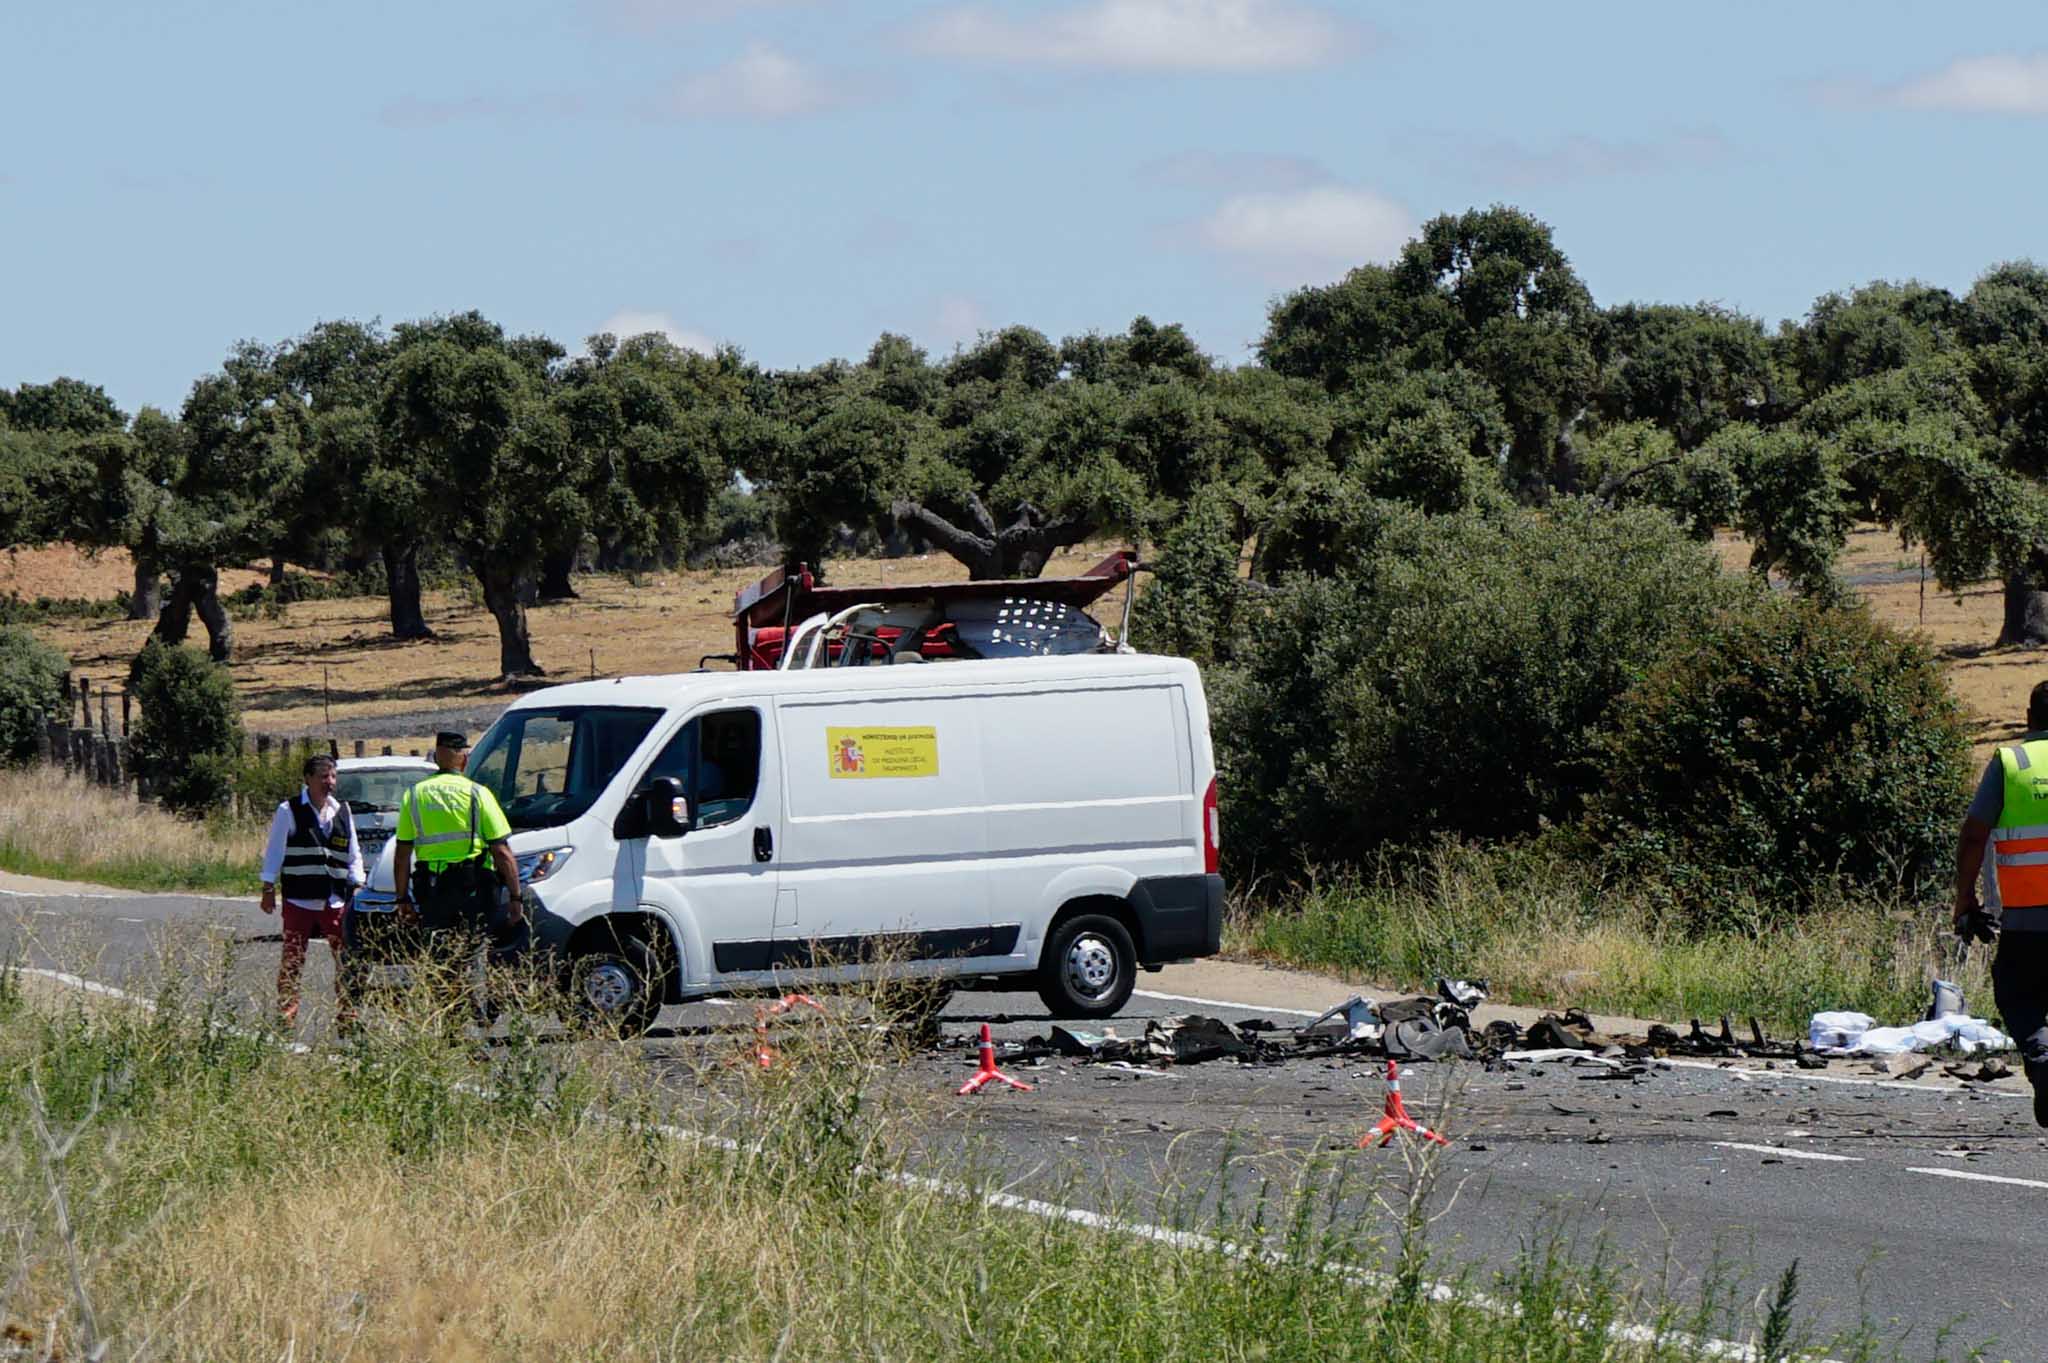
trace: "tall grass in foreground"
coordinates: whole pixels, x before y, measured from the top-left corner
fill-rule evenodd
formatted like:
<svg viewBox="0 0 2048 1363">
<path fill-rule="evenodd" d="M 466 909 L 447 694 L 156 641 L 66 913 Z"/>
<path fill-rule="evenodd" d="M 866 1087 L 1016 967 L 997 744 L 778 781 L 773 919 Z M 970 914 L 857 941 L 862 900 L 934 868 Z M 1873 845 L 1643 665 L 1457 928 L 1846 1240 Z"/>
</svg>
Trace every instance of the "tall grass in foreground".
<svg viewBox="0 0 2048 1363">
<path fill-rule="evenodd" d="M 1456 1363 L 1696 1360 L 1710 1355 L 1682 1332 L 1757 1339 L 1770 1359 L 1805 1356 L 1791 1289 L 1764 1311 L 1728 1282 L 1683 1305 L 1598 1257 L 1575 1259 L 1552 1237 L 1498 1273 L 1449 1274 L 1428 1248 L 1427 1181 L 1370 1185 L 1352 1156 L 1311 1168 L 1297 1183 L 1228 1200 L 1205 1229 L 1252 1252 L 1222 1252 L 1212 1242 L 1148 1240 L 988 1206 L 970 1163 L 907 1163 L 919 1110 L 883 1093 L 893 1045 L 884 1032 L 830 1023 L 795 1029 L 774 1072 L 708 1061 L 695 1081 L 692 1122 L 715 1136 L 693 1141 L 659 1129 L 641 1051 L 598 1043 L 543 1045 L 524 1031 L 486 1047 L 451 1028 L 384 1019 L 348 1045 L 305 1056 L 221 1025 L 219 997 L 166 995 L 155 1010 L 24 996 L 27 980 L 0 992 L 0 1209 L 13 1233 L 0 1329 L 71 1357 L 276 1360 L 403 1359 L 1350 1359 Z M 1827 1344 L 1836 1358 L 1894 1357 L 1865 1333 Z M 1392 1207 L 1391 1245 L 1376 1239 L 1372 1198 Z M 1653 1338 L 1617 1339 L 1610 1326 L 1646 1322 Z"/>
<path fill-rule="evenodd" d="M 0 867 L 17 873 L 149 891 L 181 890 L 238 893 L 256 891 L 267 821 L 238 821 L 220 817 L 203 822 L 182 818 L 46 767 L 0 768 Z"/>
<path fill-rule="evenodd" d="M 1796 916 L 1774 905 L 1741 897 L 1682 908 L 1646 886 L 1609 886 L 1566 859 L 1527 848 L 1486 849 L 1448 845 L 1433 849 L 1419 865 L 1318 882 L 1240 913 L 1227 938 L 1231 949 L 1293 965 L 1337 970 L 1386 984 L 1426 989 L 1438 974 L 1486 977 L 1500 1000 L 1677 1020 L 1757 1017 L 1782 1035 L 1802 1035 L 1813 1011 L 1854 1008 L 1892 1024 L 1916 1020 L 1928 1006 L 1928 982 L 1938 974 L 1962 984 L 1973 1012 L 1990 1014 L 1989 950 L 1978 947 L 1962 965 L 1943 955 L 1946 911 L 1907 903 L 1840 900 Z"/>
</svg>

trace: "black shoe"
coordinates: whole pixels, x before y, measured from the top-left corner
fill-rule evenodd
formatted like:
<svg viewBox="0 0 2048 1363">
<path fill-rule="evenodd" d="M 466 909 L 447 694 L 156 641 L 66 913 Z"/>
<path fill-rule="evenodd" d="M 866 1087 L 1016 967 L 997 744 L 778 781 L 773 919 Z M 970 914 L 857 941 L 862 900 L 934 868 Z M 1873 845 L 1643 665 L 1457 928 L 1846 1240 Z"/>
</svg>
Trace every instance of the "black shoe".
<svg viewBox="0 0 2048 1363">
<path fill-rule="evenodd" d="M 2048 1075 L 2033 1081 L 2033 1114 L 2038 1126 L 2048 1129 Z"/>
</svg>

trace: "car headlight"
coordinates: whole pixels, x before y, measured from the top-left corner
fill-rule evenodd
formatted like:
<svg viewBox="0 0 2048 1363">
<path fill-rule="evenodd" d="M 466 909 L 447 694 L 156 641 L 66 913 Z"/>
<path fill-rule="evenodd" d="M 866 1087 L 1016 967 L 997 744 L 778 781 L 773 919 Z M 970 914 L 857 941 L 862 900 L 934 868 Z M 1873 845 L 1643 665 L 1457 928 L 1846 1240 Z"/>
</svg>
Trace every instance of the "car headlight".
<svg viewBox="0 0 2048 1363">
<path fill-rule="evenodd" d="M 515 863 L 522 884 L 532 884 L 545 880 L 564 865 L 573 853 L 573 848 L 562 847 L 552 849 L 516 854 Z"/>
</svg>

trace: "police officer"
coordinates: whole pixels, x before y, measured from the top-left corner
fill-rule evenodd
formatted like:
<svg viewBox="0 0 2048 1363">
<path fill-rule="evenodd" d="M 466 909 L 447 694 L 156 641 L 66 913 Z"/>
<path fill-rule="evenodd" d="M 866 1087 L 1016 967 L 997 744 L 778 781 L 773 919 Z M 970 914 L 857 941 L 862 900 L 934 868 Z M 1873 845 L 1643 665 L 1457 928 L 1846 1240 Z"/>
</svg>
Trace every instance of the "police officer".
<svg viewBox="0 0 2048 1363">
<path fill-rule="evenodd" d="M 458 731 L 438 732 L 433 756 L 439 772 L 415 785 L 401 800 L 395 837 L 394 880 L 398 913 L 427 930 L 429 943 L 446 946 L 464 938 L 481 943 L 491 938 L 499 889 L 504 891 L 503 930 L 517 930 L 524 918 L 518 871 L 508 844 L 510 825 L 491 789 L 462 775 L 469 754 L 466 736 Z"/>
<path fill-rule="evenodd" d="M 2041 682 L 2030 692 L 2026 731 L 2017 742 L 2000 746 L 1988 764 L 1962 825 L 1959 838 L 1953 923 L 1958 937 L 1997 942 L 1992 968 L 1994 997 L 2007 1031 L 2016 1039 L 2034 1095 L 2033 1110 L 2038 1125 L 2048 1128 L 2048 682 Z M 1980 871 L 1985 893 L 1980 904 L 1978 892 Z"/>
</svg>

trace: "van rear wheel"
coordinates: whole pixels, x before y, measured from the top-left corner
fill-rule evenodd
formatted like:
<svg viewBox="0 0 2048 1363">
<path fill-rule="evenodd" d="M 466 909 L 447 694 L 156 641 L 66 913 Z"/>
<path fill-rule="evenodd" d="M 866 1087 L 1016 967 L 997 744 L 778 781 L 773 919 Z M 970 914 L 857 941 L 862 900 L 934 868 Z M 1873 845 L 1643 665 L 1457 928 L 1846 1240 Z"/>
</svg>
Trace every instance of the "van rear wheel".
<svg viewBox="0 0 2048 1363">
<path fill-rule="evenodd" d="M 1113 1016 L 1125 1005 L 1134 987 L 1137 965 L 1135 949 L 1127 929 L 1114 918 L 1100 914 L 1081 914 L 1062 923 L 1048 942 L 1039 967 L 1039 995 L 1055 1018 L 1097 1019 Z"/>
</svg>

